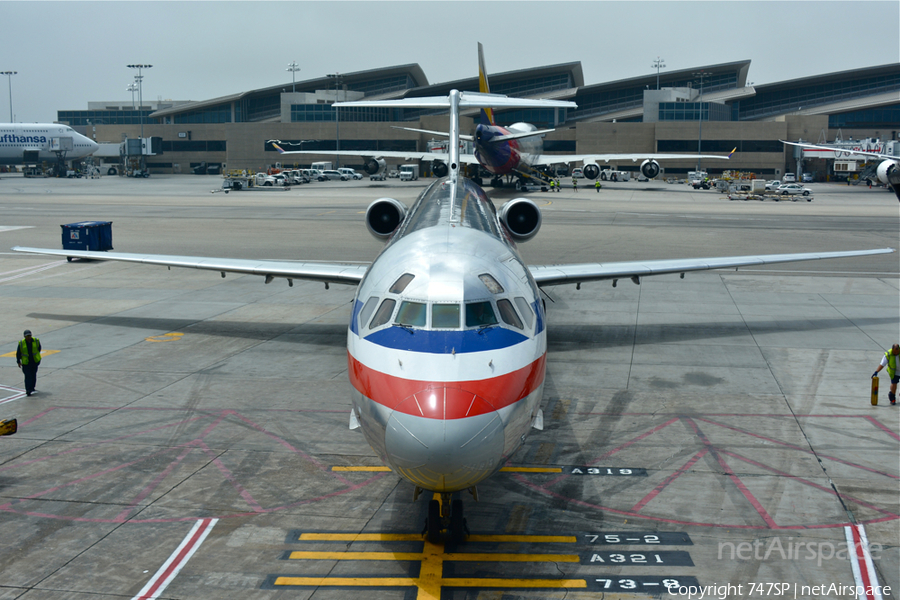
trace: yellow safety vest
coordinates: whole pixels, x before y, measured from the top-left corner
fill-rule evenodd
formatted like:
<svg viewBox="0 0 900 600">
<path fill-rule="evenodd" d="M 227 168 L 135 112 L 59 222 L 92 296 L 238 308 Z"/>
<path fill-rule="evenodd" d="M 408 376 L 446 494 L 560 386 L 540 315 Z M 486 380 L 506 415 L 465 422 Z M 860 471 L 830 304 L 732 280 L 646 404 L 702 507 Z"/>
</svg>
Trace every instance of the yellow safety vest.
<svg viewBox="0 0 900 600">
<path fill-rule="evenodd" d="M 19 343 L 20 352 L 22 365 L 26 365 L 30 364 L 29 356 L 33 355 L 35 364 L 39 364 L 41 360 L 40 352 L 38 349 L 40 346 L 39 338 L 32 337 L 32 346 L 30 350 L 26 339 L 22 339 Z"/>
<path fill-rule="evenodd" d="M 893 379 L 895 376 L 897 365 L 897 356 L 893 354 L 891 350 L 889 350 L 884 354 L 887 358 L 887 367 L 886 367 L 889 377 Z"/>
</svg>

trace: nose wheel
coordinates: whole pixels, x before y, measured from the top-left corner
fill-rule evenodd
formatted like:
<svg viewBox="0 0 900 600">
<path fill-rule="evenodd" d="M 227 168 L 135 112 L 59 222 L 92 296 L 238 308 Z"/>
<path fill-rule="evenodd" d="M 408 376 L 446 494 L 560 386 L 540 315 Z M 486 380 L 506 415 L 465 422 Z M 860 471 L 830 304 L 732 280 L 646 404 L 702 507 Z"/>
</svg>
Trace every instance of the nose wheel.
<svg viewBox="0 0 900 600">
<path fill-rule="evenodd" d="M 441 500 L 433 499 L 429 501 L 425 532 L 428 541 L 436 544 L 444 541 L 444 532 L 451 543 L 460 543 L 464 542 L 469 533 L 464 515 L 463 502 L 459 498 L 451 500 L 451 493 L 441 493 Z"/>
</svg>

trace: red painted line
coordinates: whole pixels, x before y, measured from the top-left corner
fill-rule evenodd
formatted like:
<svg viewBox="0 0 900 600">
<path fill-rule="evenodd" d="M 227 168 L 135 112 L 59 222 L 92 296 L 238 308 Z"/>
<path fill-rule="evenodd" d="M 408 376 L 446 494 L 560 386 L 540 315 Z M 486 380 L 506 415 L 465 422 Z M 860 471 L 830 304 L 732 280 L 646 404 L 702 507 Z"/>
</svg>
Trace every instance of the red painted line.
<svg viewBox="0 0 900 600">
<path fill-rule="evenodd" d="M 814 454 L 812 450 L 786 442 L 751 432 L 741 428 L 714 421 L 701 417 L 696 417 L 696 419 L 714 425 L 718 426 L 753 437 L 794 449 L 807 454 Z M 828 455 L 822 454 L 816 454 L 816 456 L 824 458 L 850 466 L 895 479 L 900 479 L 900 476 L 893 475 Z"/>
<path fill-rule="evenodd" d="M 678 421 L 678 418 L 673 418 L 647 431 L 608 451 L 589 463 L 587 465 L 595 465 L 616 453 L 645 438 L 653 434 L 671 424 Z M 550 480 L 546 485 L 551 486 L 571 476 L 567 474 Z"/>
<path fill-rule="evenodd" d="M 759 501 L 750 491 L 743 482 L 734 472 L 725 461 L 723 457 L 713 448 L 711 443 L 705 434 L 699 428 L 693 418 L 685 418 L 684 420 L 694 431 L 703 444 L 709 447 L 712 454 L 716 459 L 726 475 L 731 479 L 733 483 L 757 512 L 766 524 L 773 529 L 777 528 L 777 524 L 767 512 Z"/>
<path fill-rule="evenodd" d="M 138 493 L 124 510 L 115 518 L 124 522 L 127 518 L 128 514 L 158 486 L 160 482 L 166 478 L 183 460 L 190 452 L 193 449 L 189 447 L 184 447 L 182 453 L 175 458 L 170 464 L 151 481 L 151 483 Z"/>
<path fill-rule="evenodd" d="M 871 416 L 865 416 L 864 418 L 866 419 L 875 426 L 892 437 L 896 440 L 900 441 L 900 435 L 881 423 Z"/>
<path fill-rule="evenodd" d="M 726 451 L 719 451 L 724 454 L 787 478 L 792 479 L 809 486 L 815 488 L 833 495 L 838 495 L 833 488 L 820 485 L 801 477 L 793 475 L 770 466 L 753 460 L 738 454 Z M 840 494 L 841 497 L 848 499 L 859 505 L 892 517 L 900 517 L 900 515 L 881 508 L 852 496 L 845 494 Z"/>
<path fill-rule="evenodd" d="M 209 518 L 200 520 L 173 554 L 133 600 L 151 600 L 158 597 L 186 563 L 209 533 L 218 520 Z"/>
<path fill-rule="evenodd" d="M 857 526 L 851 525 L 850 529 L 852 533 L 855 551 L 852 558 L 857 562 L 861 579 L 866 592 L 865 596 L 867 600 L 874 600 L 874 595 L 870 593 L 871 579 L 867 564 L 866 563 L 863 545 Z"/>
<path fill-rule="evenodd" d="M 699 460 L 709 452 L 708 446 L 699 452 L 689 461 L 679 469 L 670 475 L 652 491 L 630 509 L 633 512 L 638 512 L 651 501 L 673 481 L 678 477 L 686 472 Z"/>
</svg>

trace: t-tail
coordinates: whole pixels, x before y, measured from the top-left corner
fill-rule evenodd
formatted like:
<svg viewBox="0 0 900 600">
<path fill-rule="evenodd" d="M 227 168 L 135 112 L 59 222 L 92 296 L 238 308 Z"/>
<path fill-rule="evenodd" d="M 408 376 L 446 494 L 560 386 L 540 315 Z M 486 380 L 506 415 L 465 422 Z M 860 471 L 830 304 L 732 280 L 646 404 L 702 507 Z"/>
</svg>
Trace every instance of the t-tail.
<svg viewBox="0 0 900 600">
<path fill-rule="evenodd" d="M 479 92 L 485 94 L 489 94 L 490 92 L 484 57 L 483 45 L 478 41 L 478 58 L 479 80 Z M 495 125 L 492 109 L 489 107 L 481 108 L 481 124 L 488 125 Z"/>
</svg>

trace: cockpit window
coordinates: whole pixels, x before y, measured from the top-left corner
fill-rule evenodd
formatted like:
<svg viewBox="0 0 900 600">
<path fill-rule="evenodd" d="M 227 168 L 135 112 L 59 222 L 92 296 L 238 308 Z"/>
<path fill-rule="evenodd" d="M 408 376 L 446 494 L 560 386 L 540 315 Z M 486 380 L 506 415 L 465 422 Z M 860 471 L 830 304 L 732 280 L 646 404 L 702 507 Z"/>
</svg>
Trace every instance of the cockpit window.
<svg viewBox="0 0 900 600">
<path fill-rule="evenodd" d="M 401 294 L 405 290 L 408 285 L 415 277 L 415 275 L 409 273 L 405 273 L 398 278 L 394 283 L 389 290 L 390 293 L 397 294 Z"/>
<path fill-rule="evenodd" d="M 487 326 L 497 324 L 498 322 L 495 315 L 490 301 L 483 301 L 466 304 L 466 327 L 472 327 Z"/>
<path fill-rule="evenodd" d="M 368 299 L 360 312 L 359 319 L 360 326 L 363 326 L 368 320 L 377 305 L 379 297 L 373 296 Z"/>
<path fill-rule="evenodd" d="M 395 306 L 397 302 L 393 299 L 385 299 L 379 307 L 369 326 L 370 329 L 374 329 L 389 322 Z"/>
<path fill-rule="evenodd" d="M 458 304 L 434 304 L 432 307 L 432 327 L 438 329 L 459 328 L 460 324 L 460 308 Z"/>
<path fill-rule="evenodd" d="M 484 284 L 492 294 L 498 294 L 504 292 L 503 288 L 497 280 L 491 275 L 487 273 L 479 274 L 479 278 Z"/>
<path fill-rule="evenodd" d="M 394 323 L 401 325 L 417 327 L 425 327 L 426 323 L 426 304 L 418 302 L 404 301 L 401 304 Z"/>
<path fill-rule="evenodd" d="M 527 324 L 527 328 L 531 328 L 533 323 L 533 310 L 524 297 L 515 297 L 515 303 L 518 308 L 520 313 L 524 319 Z"/>
<path fill-rule="evenodd" d="M 497 303 L 501 318 L 503 322 L 518 329 L 523 329 L 523 325 L 516 312 L 511 302 L 507 299 L 499 299 Z"/>
</svg>

